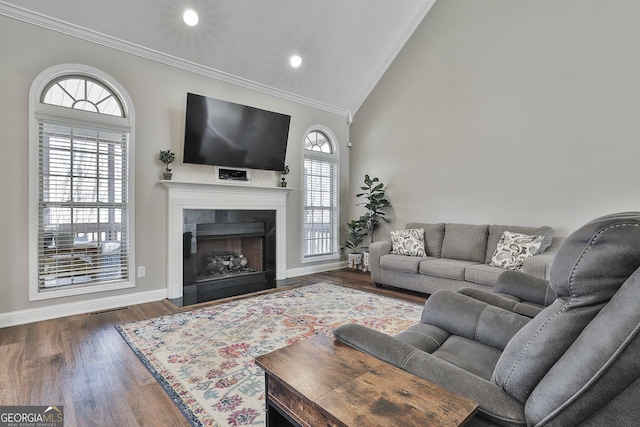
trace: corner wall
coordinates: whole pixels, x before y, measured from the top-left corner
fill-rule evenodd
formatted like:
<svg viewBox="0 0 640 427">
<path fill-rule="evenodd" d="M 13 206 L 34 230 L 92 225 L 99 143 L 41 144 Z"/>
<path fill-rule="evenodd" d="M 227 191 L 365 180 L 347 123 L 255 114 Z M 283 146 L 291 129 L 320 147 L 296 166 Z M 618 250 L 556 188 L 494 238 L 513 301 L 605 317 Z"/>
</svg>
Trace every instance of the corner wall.
<svg viewBox="0 0 640 427">
<path fill-rule="evenodd" d="M 392 224 L 383 226 L 376 239 L 388 236 L 389 229 L 403 228 L 408 221 L 480 223 L 553 226 L 561 236 L 569 233 L 595 217 L 618 211 L 640 210 L 640 79 L 640 28 L 637 24 L 640 2 L 620 0 L 605 4 L 596 0 L 565 0 L 542 2 L 515 2 L 508 0 L 438 0 L 353 119 L 351 127 L 351 193 L 353 197 L 365 173 L 382 178 L 393 206 Z M 349 217 L 359 216 L 354 199 Z"/>
</svg>

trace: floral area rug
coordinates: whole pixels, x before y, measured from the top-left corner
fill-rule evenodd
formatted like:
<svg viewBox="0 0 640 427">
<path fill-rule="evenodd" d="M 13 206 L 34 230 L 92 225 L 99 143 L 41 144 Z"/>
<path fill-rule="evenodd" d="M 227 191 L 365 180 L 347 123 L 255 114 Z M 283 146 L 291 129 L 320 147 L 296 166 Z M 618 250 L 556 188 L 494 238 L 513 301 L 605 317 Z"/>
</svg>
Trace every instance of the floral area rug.
<svg viewBox="0 0 640 427">
<path fill-rule="evenodd" d="M 321 283 L 257 296 L 181 313 L 115 326 L 121 335 L 194 426 L 265 426 L 265 391 L 264 372 L 253 363 L 255 357 L 319 334 L 331 336 L 334 327 L 349 322 L 362 324 L 389 334 L 397 334 L 420 320 L 422 305 L 336 285 Z"/>
</svg>

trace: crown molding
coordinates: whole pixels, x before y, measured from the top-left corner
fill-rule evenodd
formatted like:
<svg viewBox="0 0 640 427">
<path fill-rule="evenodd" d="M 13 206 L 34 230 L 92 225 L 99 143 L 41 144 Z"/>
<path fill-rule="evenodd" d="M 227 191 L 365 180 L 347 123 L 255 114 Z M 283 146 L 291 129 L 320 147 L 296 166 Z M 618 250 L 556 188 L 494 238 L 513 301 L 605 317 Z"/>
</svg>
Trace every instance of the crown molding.
<svg viewBox="0 0 640 427">
<path fill-rule="evenodd" d="M 370 94 L 408 40 L 436 2 L 436 0 L 428 0 L 423 5 L 405 31 L 397 41 L 394 47 L 385 60 L 381 65 L 365 87 L 349 110 L 354 116 Z"/>
<path fill-rule="evenodd" d="M 347 118 L 351 112 L 344 109 L 262 84 L 211 68 L 129 42 L 73 24 L 0 1 L 0 14 L 5 16 L 93 43 L 130 54 L 176 68 L 272 96 L 342 116 Z"/>
</svg>

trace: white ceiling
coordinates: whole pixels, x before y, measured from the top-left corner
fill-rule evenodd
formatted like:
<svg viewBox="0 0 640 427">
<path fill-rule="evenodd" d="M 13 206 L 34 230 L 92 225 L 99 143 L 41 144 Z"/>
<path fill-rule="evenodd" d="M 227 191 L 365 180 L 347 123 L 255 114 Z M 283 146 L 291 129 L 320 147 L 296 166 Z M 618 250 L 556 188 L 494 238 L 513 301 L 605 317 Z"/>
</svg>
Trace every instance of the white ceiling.
<svg viewBox="0 0 640 427">
<path fill-rule="evenodd" d="M 341 114 L 355 113 L 400 49 L 436 0 L 113 0 L 9 0 L 0 2 L 0 13 L 159 61 Z M 201 22 L 195 27 L 187 27 L 182 21 L 182 12 L 189 6 L 198 12 Z M 289 56 L 299 54 L 303 60 L 302 66 L 294 70 L 289 64 Z"/>
</svg>

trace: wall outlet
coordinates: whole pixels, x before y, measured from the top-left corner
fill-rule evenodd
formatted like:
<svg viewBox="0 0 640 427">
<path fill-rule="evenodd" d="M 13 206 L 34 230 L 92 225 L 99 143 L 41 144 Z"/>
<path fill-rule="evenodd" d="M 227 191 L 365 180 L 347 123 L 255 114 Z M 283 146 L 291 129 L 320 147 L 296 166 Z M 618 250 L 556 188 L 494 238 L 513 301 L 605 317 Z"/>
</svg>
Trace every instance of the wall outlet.
<svg viewBox="0 0 640 427">
<path fill-rule="evenodd" d="M 137 277 L 140 278 L 144 278 L 146 275 L 146 268 L 145 266 L 141 266 L 137 268 Z"/>
</svg>

